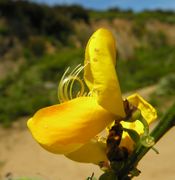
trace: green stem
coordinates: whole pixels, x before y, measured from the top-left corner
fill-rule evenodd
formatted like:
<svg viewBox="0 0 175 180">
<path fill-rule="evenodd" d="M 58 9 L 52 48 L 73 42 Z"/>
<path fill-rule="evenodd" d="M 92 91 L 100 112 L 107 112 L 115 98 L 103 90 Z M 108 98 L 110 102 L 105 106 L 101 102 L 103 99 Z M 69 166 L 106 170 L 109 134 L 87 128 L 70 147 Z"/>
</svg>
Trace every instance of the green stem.
<svg viewBox="0 0 175 180">
<path fill-rule="evenodd" d="M 149 127 L 148 123 L 144 118 L 140 118 L 139 121 L 143 124 L 144 128 L 144 135 L 149 135 Z"/>
<path fill-rule="evenodd" d="M 166 113 L 155 128 L 154 129 L 150 135 L 155 138 L 155 143 L 168 131 L 174 126 L 175 126 L 175 104 L 173 104 L 173 105 Z M 119 179 L 124 179 L 134 167 L 136 167 L 138 163 L 142 158 L 149 150 L 152 147 L 145 147 L 141 145 L 133 151 L 132 155 L 130 157 L 126 163 L 126 164 L 122 170 L 121 170 L 119 175 Z"/>
</svg>

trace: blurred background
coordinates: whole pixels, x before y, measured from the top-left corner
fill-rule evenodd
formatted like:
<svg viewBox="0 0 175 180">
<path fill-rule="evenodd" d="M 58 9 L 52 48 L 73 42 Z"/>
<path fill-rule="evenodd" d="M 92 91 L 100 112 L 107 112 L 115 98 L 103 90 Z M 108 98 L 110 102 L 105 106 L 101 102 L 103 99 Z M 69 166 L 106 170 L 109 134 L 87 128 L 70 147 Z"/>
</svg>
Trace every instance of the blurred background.
<svg viewBox="0 0 175 180">
<path fill-rule="evenodd" d="M 139 0 L 127 0 L 123 1 L 115 0 L 86 0 L 82 1 L 78 0 L 33 0 L 29 1 L 17 0 L 0 0 L 0 179 L 10 180 L 19 177 L 29 177 L 42 180 L 68 180 L 73 178 L 77 180 L 85 179 L 94 172 L 97 177 L 103 172 L 99 168 L 92 165 L 79 164 L 60 156 L 46 152 L 37 145 L 32 138 L 26 127 L 26 120 L 37 110 L 42 107 L 58 103 L 57 92 L 58 83 L 67 66 L 74 67 L 84 61 L 84 50 L 87 42 L 91 34 L 97 29 L 101 27 L 110 29 L 116 37 L 118 54 L 117 61 L 117 71 L 123 95 L 125 96 L 133 92 L 138 92 L 146 98 L 158 109 L 159 118 L 163 115 L 166 110 L 175 100 L 175 0 L 165 1 L 159 0 L 142 2 Z M 154 152 L 150 152 L 144 159 L 139 167 L 143 173 L 137 179 L 145 180 L 150 179 L 159 180 L 163 179 L 174 180 L 175 176 L 174 166 L 175 160 L 173 153 L 175 149 L 173 129 L 156 145 L 161 154 L 157 156 Z"/>
</svg>

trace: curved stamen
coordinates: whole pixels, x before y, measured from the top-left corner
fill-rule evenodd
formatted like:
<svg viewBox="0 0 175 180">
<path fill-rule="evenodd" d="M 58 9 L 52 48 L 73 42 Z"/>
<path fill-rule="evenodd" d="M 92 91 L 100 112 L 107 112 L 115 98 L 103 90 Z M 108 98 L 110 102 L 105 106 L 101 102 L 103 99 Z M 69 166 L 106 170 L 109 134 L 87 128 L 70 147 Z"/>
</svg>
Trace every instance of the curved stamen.
<svg viewBox="0 0 175 180">
<path fill-rule="evenodd" d="M 74 76 L 71 77 L 73 78 L 71 84 L 70 83 L 70 88 L 69 92 L 71 100 L 73 98 L 72 95 L 73 89 L 73 85 L 75 82 L 76 79 L 80 84 L 80 88 L 81 87 L 79 92 L 76 94 L 79 94 L 79 96 L 83 96 L 84 90 L 85 92 L 85 87 L 83 82 L 78 76 L 80 73 L 84 68 L 84 66 L 81 66 L 75 71 Z"/>
<path fill-rule="evenodd" d="M 60 81 L 58 88 L 58 98 L 60 102 L 64 102 L 72 99 L 76 97 L 85 96 L 87 95 L 87 92 L 85 92 L 85 85 L 83 81 L 83 80 L 78 77 L 79 75 L 82 71 L 86 65 L 82 66 L 79 63 L 69 74 L 70 67 L 67 68 Z M 78 82 L 80 86 L 80 90 L 73 96 L 73 86 L 74 86 L 76 81 Z"/>
<path fill-rule="evenodd" d="M 64 73 L 62 77 L 58 86 L 58 98 L 60 102 L 64 102 L 66 98 L 64 94 L 63 87 L 64 86 L 63 83 L 64 80 L 66 75 L 68 72 L 70 68 L 69 66 Z"/>
</svg>

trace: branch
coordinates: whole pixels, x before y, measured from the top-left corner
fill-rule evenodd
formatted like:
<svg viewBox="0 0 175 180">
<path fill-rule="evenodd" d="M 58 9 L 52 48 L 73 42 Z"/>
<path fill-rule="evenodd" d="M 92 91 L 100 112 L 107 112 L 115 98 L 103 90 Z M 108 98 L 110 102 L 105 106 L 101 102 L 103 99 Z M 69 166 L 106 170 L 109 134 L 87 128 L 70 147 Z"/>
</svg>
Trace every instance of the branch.
<svg viewBox="0 0 175 180">
<path fill-rule="evenodd" d="M 174 103 L 171 108 L 168 109 L 166 113 L 162 118 L 156 127 L 155 127 L 150 135 L 153 137 L 154 137 L 155 143 L 159 141 L 160 138 L 174 126 L 175 126 L 175 103 Z M 136 167 L 138 163 L 142 158 L 151 148 L 152 147 L 145 147 L 141 145 L 142 146 L 140 146 L 134 150 L 132 154 L 126 163 L 124 167 L 120 172 L 119 177 L 121 180 L 125 178 L 129 173 L 132 170 Z"/>
</svg>

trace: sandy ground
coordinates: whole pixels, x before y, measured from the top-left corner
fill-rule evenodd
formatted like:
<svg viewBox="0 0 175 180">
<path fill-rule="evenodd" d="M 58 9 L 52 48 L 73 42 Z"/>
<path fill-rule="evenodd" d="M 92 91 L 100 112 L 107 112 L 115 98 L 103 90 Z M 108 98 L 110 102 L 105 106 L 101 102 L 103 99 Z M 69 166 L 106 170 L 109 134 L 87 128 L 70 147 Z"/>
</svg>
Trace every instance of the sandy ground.
<svg viewBox="0 0 175 180">
<path fill-rule="evenodd" d="M 4 180 L 6 175 L 10 173 L 15 177 L 22 176 L 37 177 L 43 180 L 84 180 L 94 172 L 97 177 L 102 173 L 97 166 L 89 164 L 83 164 L 74 162 L 60 155 L 56 155 L 49 153 L 41 148 L 32 138 L 30 133 L 24 126 L 24 120 L 14 125 L 13 129 L 5 130 L 1 128 L 0 131 L 0 175 L 2 180 Z M 138 168 L 143 172 L 139 177 L 134 179 L 143 180 L 175 180 L 175 154 L 174 156 L 175 148 L 175 127 L 161 140 L 157 143 L 155 147 L 159 150 L 160 154 L 158 155 L 152 150 L 148 153 L 140 163 Z"/>
<path fill-rule="evenodd" d="M 39 179 L 46 180 L 59 180 L 80 179 L 84 179 L 92 174 L 93 170 L 99 175 L 101 173 L 99 169 L 95 166 L 87 164 L 82 164 L 74 162 L 60 155 L 55 155 L 48 152 L 43 149 L 34 141 L 29 132 L 24 126 L 23 128 L 24 120 L 21 124 L 17 123 L 13 129 L 6 130 L 6 131 L 1 128 L 0 139 L 0 171 L 1 179 L 4 179 L 7 174 L 12 173 L 13 177 L 23 176 L 36 177 L 42 177 Z"/>
<path fill-rule="evenodd" d="M 55 155 L 48 152 L 43 149 L 34 141 L 26 127 L 26 121 L 25 119 L 15 123 L 11 129 L 4 129 L 0 126 L 0 180 L 6 180 L 7 175 L 14 177 L 24 176 L 33 177 L 43 180 L 84 180 L 94 172 L 96 177 L 103 173 L 97 166 L 90 164 L 83 164 L 74 162 L 60 155 Z M 135 180 L 175 180 L 175 128 L 165 135 L 165 137 L 158 142 L 155 147 L 159 150 L 160 154 L 158 155 L 152 150 L 148 153 L 140 163 L 138 168 L 142 171 L 141 175 Z"/>
</svg>

